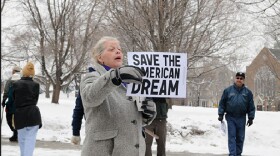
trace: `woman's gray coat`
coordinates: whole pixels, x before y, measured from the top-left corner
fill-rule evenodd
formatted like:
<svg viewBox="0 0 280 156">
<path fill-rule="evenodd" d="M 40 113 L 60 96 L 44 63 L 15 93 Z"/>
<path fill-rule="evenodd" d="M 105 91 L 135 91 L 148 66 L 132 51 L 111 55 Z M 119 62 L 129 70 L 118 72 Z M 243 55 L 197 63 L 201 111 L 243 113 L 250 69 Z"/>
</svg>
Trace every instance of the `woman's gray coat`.
<svg viewBox="0 0 280 156">
<path fill-rule="evenodd" d="M 117 86 L 112 83 L 110 76 L 110 71 L 106 71 L 104 67 L 100 65 L 95 66 L 96 71 L 91 73 L 87 73 L 81 82 L 80 88 L 86 119 L 85 130 L 86 128 L 86 136 L 82 148 L 82 156 L 141 156 L 145 155 L 145 141 L 142 132 L 142 114 L 138 111 L 136 106 L 133 101 L 126 96 L 126 89 L 123 85 Z"/>
</svg>

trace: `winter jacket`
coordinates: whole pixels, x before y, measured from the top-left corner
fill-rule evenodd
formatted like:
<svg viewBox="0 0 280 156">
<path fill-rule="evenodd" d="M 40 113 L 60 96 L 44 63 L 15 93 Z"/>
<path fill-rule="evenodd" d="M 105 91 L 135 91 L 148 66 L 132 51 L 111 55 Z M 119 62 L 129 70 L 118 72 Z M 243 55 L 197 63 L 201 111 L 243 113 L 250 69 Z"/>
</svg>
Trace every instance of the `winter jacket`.
<svg viewBox="0 0 280 156">
<path fill-rule="evenodd" d="M 219 103 L 218 114 L 220 115 L 224 115 L 225 112 L 231 116 L 236 117 L 245 116 L 247 113 L 249 119 L 254 119 L 255 115 L 255 107 L 253 99 L 253 95 L 251 91 L 246 87 L 244 85 L 240 88 L 238 88 L 235 84 L 229 87 L 224 90 L 223 94 Z"/>
<path fill-rule="evenodd" d="M 33 81 L 32 78 L 26 77 L 22 77 L 21 79 L 13 83 L 14 91 L 13 95 L 14 97 L 14 103 L 16 107 L 16 109 L 14 117 L 15 129 L 23 129 L 21 128 L 32 126 L 39 125 L 40 129 L 42 125 L 41 116 L 41 115 L 38 107 L 36 106 L 38 101 L 39 95 L 39 84 Z"/>
<path fill-rule="evenodd" d="M 6 103 L 5 102 L 6 108 L 6 113 L 9 114 L 14 114 L 15 112 L 16 107 L 15 109 L 15 107 L 13 95 L 14 90 L 13 83 L 18 80 L 20 79 L 20 75 L 17 71 L 16 73 L 14 73 L 9 81 L 8 83 L 7 81 L 7 85 L 10 85 L 8 86 L 8 90 L 7 94 L 8 92 L 7 96 L 8 95 L 7 99 L 8 99 Z"/>
<path fill-rule="evenodd" d="M 82 148 L 82 156 L 90 156 L 94 155 L 99 156 L 137 156 L 141 156 L 145 155 L 145 141 L 142 132 L 142 114 L 137 110 L 137 106 L 131 99 L 126 96 L 126 88 L 122 84 L 118 86 L 114 85 L 111 80 L 110 75 L 111 70 L 107 71 L 102 65 L 96 65 L 96 71 L 91 73 L 87 73 L 81 82 L 80 89 L 82 99 L 86 118 L 85 131 L 86 129 L 86 136 Z"/>
<path fill-rule="evenodd" d="M 11 81 L 10 86 L 8 92 L 8 99 L 6 103 L 5 102 L 6 108 L 6 113 L 9 114 L 14 114 L 16 109 L 15 107 L 13 93 L 14 92 L 13 83 L 15 81 Z"/>
<path fill-rule="evenodd" d="M 15 76 L 20 75 L 20 72 L 15 72 L 12 76 L 12 77 L 9 78 L 6 83 L 4 88 L 3 97 L 3 101 L 6 101 L 7 97 L 8 99 L 8 94 L 9 88 L 11 85 L 11 83 L 15 80 L 12 80 L 12 79 L 13 75 L 17 75 Z"/>
<path fill-rule="evenodd" d="M 165 98 L 153 98 L 154 103 L 155 101 L 156 106 L 157 114 L 155 119 L 160 119 L 158 120 L 162 119 L 166 119 L 168 116 L 167 117 L 168 109 L 168 105 Z"/>
</svg>

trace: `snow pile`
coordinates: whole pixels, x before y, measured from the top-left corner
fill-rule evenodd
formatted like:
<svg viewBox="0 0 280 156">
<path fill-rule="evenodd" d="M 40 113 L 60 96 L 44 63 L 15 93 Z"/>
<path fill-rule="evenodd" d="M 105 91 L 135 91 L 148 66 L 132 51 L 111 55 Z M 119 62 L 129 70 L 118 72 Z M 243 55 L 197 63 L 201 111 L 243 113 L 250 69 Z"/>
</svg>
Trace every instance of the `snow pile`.
<svg viewBox="0 0 280 156">
<path fill-rule="evenodd" d="M 217 108 L 185 107 L 187 106 L 173 106 L 173 108 L 169 110 L 168 114 L 167 133 L 167 143 L 166 147 L 167 151 L 180 152 L 186 151 L 194 153 L 201 153 L 224 154 L 228 154 L 227 143 L 227 135 L 224 135 L 220 128 L 221 122 L 218 121 Z M 71 126 L 73 109 L 75 105 L 75 99 L 74 92 L 70 93 L 69 99 L 67 95 L 61 92 L 60 104 L 51 104 L 51 99 L 46 99 L 43 94 L 40 95 L 38 107 L 39 106 L 41 113 L 43 122 L 43 126 L 39 131 L 37 137 L 38 140 L 47 141 L 58 141 L 68 143 L 70 143 L 70 139 L 72 135 L 72 128 Z M 256 112 L 256 116 L 254 123 L 251 127 L 246 127 L 246 134 L 243 155 L 266 155 L 275 156 L 280 153 L 280 112 Z M 12 134 L 6 122 L 5 113 L 4 114 L 4 119 L 2 125 L 2 137 L 10 137 Z M 2 150 L 2 154 L 9 153 L 12 147 L 5 146 Z M 84 140 L 85 134 L 84 120 L 83 122 L 81 133 L 82 141 Z M 45 150 L 43 149 L 39 150 L 35 149 L 35 153 L 37 153 Z M 155 142 L 152 148 L 156 151 L 156 144 Z M 12 148 L 17 152 L 19 148 Z M 76 151 L 72 154 L 77 155 Z"/>
</svg>

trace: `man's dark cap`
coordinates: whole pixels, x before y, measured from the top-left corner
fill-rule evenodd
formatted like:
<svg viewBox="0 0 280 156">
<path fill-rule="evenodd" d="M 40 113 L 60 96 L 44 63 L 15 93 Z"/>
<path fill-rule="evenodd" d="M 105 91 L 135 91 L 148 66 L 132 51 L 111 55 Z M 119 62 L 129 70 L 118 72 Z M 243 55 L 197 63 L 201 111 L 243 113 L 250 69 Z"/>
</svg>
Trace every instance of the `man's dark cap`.
<svg viewBox="0 0 280 156">
<path fill-rule="evenodd" d="M 237 72 L 236 75 L 236 77 L 239 76 L 243 77 L 245 80 L 245 73 L 241 72 Z"/>
</svg>

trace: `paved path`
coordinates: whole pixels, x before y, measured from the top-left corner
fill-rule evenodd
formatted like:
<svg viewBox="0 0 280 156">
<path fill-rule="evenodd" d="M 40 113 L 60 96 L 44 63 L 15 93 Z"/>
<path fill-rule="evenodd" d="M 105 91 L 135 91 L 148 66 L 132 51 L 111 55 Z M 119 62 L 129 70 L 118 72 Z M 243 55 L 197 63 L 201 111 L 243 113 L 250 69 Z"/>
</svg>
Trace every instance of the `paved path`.
<svg viewBox="0 0 280 156">
<path fill-rule="evenodd" d="M 36 143 L 36 147 L 39 148 L 45 148 L 61 150 L 81 150 L 81 145 L 74 145 L 69 143 L 65 143 L 53 141 L 43 141 L 37 140 Z M 1 145 L 5 145 L 18 146 L 18 143 L 16 142 L 11 142 L 6 138 L 1 137 Z"/>
<path fill-rule="evenodd" d="M 44 148 L 60 150 L 81 150 L 81 145 L 73 145 L 69 143 L 65 143 L 52 141 L 43 141 L 37 140 L 36 143 L 36 147 L 39 148 Z M 190 152 L 166 152 L 167 156 L 226 156 L 226 155 L 208 154 L 188 153 Z M 14 146 L 18 146 L 18 143 L 16 142 L 11 142 L 6 138 L 1 137 L 1 145 L 7 145 Z M 157 155 L 155 153 L 155 151 L 153 155 Z"/>
</svg>

